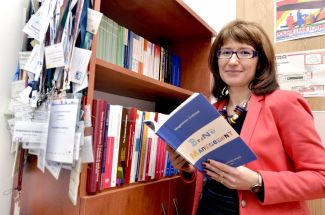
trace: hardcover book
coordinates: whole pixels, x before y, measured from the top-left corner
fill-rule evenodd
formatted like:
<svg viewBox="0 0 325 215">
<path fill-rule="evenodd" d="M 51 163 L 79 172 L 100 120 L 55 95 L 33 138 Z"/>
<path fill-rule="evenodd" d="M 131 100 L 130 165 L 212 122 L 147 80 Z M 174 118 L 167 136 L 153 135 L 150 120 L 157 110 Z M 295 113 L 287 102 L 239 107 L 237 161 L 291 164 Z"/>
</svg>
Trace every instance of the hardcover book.
<svg viewBox="0 0 325 215">
<path fill-rule="evenodd" d="M 94 162 L 89 164 L 89 166 L 87 170 L 87 184 L 86 189 L 88 193 L 93 194 L 100 190 L 101 179 L 101 167 L 103 144 L 104 132 L 106 116 L 106 106 L 107 104 L 105 100 L 101 99 L 94 99 L 93 102 L 92 118 L 93 122 L 92 121 L 93 129 L 93 144 Z"/>
<path fill-rule="evenodd" d="M 158 123 L 152 120 L 146 120 L 145 124 L 151 128 L 160 137 L 168 144 L 201 172 L 203 171 L 202 163 L 208 159 L 212 159 L 234 167 L 238 167 L 254 160 L 256 160 L 256 156 L 250 148 L 245 143 L 238 134 L 224 118 L 210 103 L 201 93 L 194 93 L 165 118 L 165 121 Z"/>
</svg>

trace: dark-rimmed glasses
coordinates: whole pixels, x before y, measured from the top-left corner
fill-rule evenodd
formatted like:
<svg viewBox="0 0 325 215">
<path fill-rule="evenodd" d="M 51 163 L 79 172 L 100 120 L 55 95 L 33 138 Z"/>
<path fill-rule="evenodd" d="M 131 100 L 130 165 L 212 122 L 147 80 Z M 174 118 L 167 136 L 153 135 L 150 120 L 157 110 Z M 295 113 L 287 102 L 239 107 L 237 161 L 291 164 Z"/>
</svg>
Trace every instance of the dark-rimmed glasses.
<svg viewBox="0 0 325 215">
<path fill-rule="evenodd" d="M 237 51 L 234 51 L 230 49 L 219 49 L 221 50 L 217 50 L 217 53 L 218 59 L 229 59 L 234 55 L 232 54 L 236 54 L 237 58 L 240 59 L 248 59 L 253 58 L 257 56 L 258 56 L 258 51 L 253 50 L 249 49 L 241 49 Z"/>
</svg>

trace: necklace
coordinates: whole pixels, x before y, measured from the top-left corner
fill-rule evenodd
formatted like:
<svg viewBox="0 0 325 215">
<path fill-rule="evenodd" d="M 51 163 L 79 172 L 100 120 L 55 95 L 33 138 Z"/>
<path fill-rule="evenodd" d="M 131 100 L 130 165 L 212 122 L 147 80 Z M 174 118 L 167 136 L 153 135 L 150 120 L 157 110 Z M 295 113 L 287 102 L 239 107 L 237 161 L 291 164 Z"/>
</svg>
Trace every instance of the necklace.
<svg viewBox="0 0 325 215">
<path fill-rule="evenodd" d="M 228 116 L 227 111 L 227 107 L 226 104 L 220 112 L 223 117 L 227 120 L 229 124 L 233 125 L 237 123 L 236 122 L 244 112 L 248 111 L 246 110 L 249 99 L 245 102 L 242 102 L 242 105 L 236 105 L 234 109 L 234 114 L 230 116 Z"/>
</svg>

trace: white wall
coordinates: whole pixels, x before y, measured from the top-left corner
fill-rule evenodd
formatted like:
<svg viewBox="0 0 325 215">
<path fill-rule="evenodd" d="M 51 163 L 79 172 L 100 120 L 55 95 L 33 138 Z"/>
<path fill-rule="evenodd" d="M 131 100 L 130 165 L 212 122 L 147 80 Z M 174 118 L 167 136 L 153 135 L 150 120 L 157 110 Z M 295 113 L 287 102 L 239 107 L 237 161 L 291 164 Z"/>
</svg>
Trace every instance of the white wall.
<svg viewBox="0 0 325 215">
<path fill-rule="evenodd" d="M 218 33 L 221 28 L 227 23 L 230 21 L 234 20 L 236 17 L 236 0 L 229 0 L 225 1 L 215 0 L 181 0 L 184 2 L 196 12 L 202 19 Z"/>
<path fill-rule="evenodd" d="M 16 68 L 17 56 L 21 46 L 22 36 L 23 35 L 21 30 L 23 25 L 22 12 L 24 7 L 26 7 L 28 2 L 27 0 L 14 0 L 16 1 L 1 0 L 0 15 L 1 30 L 0 39 L 1 46 L 0 51 L 0 166 L 0 213 L 4 215 L 8 215 L 10 211 L 11 193 L 7 191 L 12 188 L 12 180 L 11 175 L 13 160 L 13 156 L 10 152 L 10 137 L 9 132 L 7 129 L 7 117 L 3 116 L 7 108 L 7 103 L 10 97 L 10 89 L 12 76 Z"/>
</svg>

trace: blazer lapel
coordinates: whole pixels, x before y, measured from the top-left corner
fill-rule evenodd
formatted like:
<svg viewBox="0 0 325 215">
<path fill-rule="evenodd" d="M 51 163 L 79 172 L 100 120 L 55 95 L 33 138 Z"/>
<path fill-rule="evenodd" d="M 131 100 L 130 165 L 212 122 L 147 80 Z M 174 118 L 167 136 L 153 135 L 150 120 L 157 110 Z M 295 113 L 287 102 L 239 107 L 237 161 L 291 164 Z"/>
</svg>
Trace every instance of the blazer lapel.
<svg viewBox="0 0 325 215">
<path fill-rule="evenodd" d="M 260 114 L 261 108 L 262 107 L 261 102 L 264 98 L 264 96 L 258 96 L 253 94 L 251 97 L 249 106 L 245 121 L 244 122 L 240 135 L 242 138 L 246 143 L 246 144 L 250 145 L 250 141 L 253 133 L 255 129 L 257 120 Z"/>
</svg>

